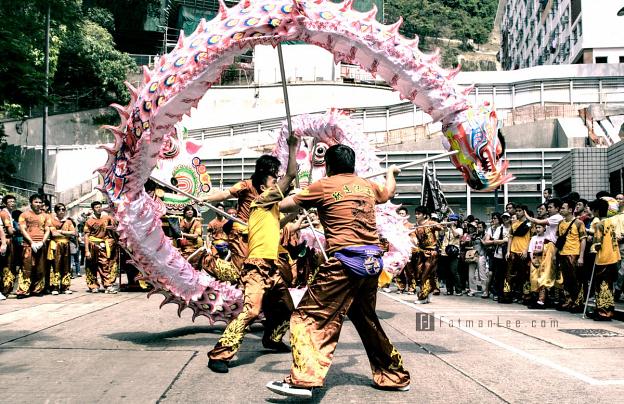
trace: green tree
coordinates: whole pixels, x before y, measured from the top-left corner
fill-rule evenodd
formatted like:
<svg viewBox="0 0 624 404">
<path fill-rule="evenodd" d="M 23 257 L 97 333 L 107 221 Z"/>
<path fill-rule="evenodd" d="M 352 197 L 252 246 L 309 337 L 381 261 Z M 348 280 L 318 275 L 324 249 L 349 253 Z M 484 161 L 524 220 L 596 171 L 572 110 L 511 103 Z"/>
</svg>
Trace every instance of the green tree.
<svg viewBox="0 0 624 404">
<path fill-rule="evenodd" d="M 129 97 L 123 84 L 129 70 L 136 66 L 131 58 L 126 54 L 116 50 L 112 35 L 103 27 L 88 19 L 81 22 L 74 31 L 68 33 L 59 55 L 59 68 L 55 78 L 53 87 L 55 95 L 64 99 L 94 99 L 108 103 L 112 101 L 125 101 Z"/>
<path fill-rule="evenodd" d="M 50 61 L 50 70 L 51 76 L 55 73 L 59 51 L 65 33 L 80 14 L 80 0 L 41 0 L 18 1 L 10 0 L 0 0 L 0 50 L 3 60 L 0 64 L 0 75 L 4 78 L 0 82 L 0 99 L 6 102 L 19 104 L 25 106 L 35 105 L 41 103 L 45 87 L 44 51 L 45 33 L 45 18 L 49 3 L 51 14 Z"/>
</svg>

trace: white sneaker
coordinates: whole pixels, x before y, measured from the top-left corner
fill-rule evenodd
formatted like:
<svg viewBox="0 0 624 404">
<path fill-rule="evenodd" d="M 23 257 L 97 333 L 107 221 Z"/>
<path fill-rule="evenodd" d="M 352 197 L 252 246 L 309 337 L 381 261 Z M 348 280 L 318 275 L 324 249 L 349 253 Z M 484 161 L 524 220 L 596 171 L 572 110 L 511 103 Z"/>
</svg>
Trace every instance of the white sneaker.
<svg viewBox="0 0 624 404">
<path fill-rule="evenodd" d="M 73 292 L 70 290 L 68 289 L 64 291 L 64 294 L 71 295 Z"/>
<path fill-rule="evenodd" d="M 276 381 L 268 382 L 266 386 L 270 391 L 281 395 L 303 398 L 312 398 L 312 388 L 299 387 L 288 384 L 288 383 Z"/>
<path fill-rule="evenodd" d="M 426 298 L 421 300 L 420 299 L 413 302 L 416 304 L 426 304 L 430 303 L 429 297 Z"/>
<path fill-rule="evenodd" d="M 7 296 L 4 296 L 1 292 L 0 295 L 0 301 L 8 299 L 5 297 Z"/>
<path fill-rule="evenodd" d="M 59 295 L 59 292 L 55 290 L 50 293 L 53 295 Z"/>
</svg>

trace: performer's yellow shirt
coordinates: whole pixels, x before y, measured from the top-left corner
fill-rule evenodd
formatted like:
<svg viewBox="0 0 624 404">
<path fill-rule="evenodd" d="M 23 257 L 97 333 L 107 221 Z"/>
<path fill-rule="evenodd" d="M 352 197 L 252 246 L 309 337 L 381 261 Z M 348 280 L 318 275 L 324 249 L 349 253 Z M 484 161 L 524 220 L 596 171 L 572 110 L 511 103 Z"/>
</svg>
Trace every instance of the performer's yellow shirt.
<svg viewBox="0 0 624 404">
<path fill-rule="evenodd" d="M 619 213 L 611 218 L 614 224 L 615 230 L 615 234 L 619 241 L 623 236 L 624 238 L 624 213 Z"/>
<path fill-rule="evenodd" d="M 580 248 L 582 239 L 587 237 L 584 224 L 579 220 L 573 218 L 572 221 L 567 221 L 563 220 L 558 224 L 557 236 L 561 236 L 566 233 L 567 230 L 573 221 L 575 222 L 567 233 L 566 242 L 563 248 L 559 253 L 561 255 L 578 255 L 582 254 Z"/>
<path fill-rule="evenodd" d="M 615 226 L 612 218 L 605 218 L 595 225 L 595 230 L 594 243 L 600 242 L 600 246 L 596 246 L 596 250 L 597 252 L 595 264 L 598 265 L 608 265 L 616 263 L 620 260 L 620 256 L 619 249 L 615 232 Z"/>
<path fill-rule="evenodd" d="M 279 203 L 284 197 L 279 187 L 275 186 L 263 192 L 257 199 L 252 202 L 250 207 L 251 211 L 248 224 L 248 258 L 257 258 L 277 260 L 280 246 L 280 224 Z"/>
<path fill-rule="evenodd" d="M 524 236 L 514 235 L 511 241 L 511 252 L 518 253 L 527 252 L 531 237 L 531 232 L 529 229 Z M 511 228 L 510 235 L 515 233 L 517 228 L 521 225 L 530 226 L 530 222 L 525 224 L 525 220 L 520 221 L 516 220 L 511 224 Z"/>
</svg>

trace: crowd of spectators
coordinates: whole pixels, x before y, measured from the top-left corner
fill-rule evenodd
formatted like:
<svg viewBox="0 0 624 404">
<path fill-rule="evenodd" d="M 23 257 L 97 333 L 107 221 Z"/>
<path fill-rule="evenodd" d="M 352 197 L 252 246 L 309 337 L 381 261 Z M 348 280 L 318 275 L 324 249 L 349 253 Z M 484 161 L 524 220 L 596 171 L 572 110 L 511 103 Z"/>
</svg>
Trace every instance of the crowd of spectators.
<svg viewBox="0 0 624 404">
<path fill-rule="evenodd" d="M 595 320 L 610 320 L 614 314 L 614 303 L 621 298 L 624 275 L 624 214 L 624 195 L 619 194 L 613 197 L 606 192 L 599 192 L 591 203 L 574 192 L 560 199 L 554 198 L 549 191 L 544 193 L 545 201 L 534 208 L 535 212 L 525 205 L 510 202 L 506 204 L 503 212 L 493 212 L 487 222 L 471 215 L 465 217 L 455 214 L 431 213 L 428 217 L 440 225 L 435 227 L 437 261 L 436 280 L 432 295 L 443 293 L 450 296 L 475 296 L 496 301 L 501 304 L 520 303 L 534 309 L 553 307 L 575 313 L 582 312 L 588 293 L 597 308 L 591 314 Z M 398 293 L 416 295 L 421 289 L 422 247 L 418 245 L 417 229 L 424 228 L 422 219 L 412 223 L 407 209 L 402 207 L 397 212 L 406 219 L 406 226 L 412 230 L 413 251 L 412 258 L 395 280 L 396 288 L 384 284 L 384 290 Z M 425 207 L 417 207 L 414 213 L 417 219 Z M 428 303 L 419 296 L 417 303 Z"/>
</svg>

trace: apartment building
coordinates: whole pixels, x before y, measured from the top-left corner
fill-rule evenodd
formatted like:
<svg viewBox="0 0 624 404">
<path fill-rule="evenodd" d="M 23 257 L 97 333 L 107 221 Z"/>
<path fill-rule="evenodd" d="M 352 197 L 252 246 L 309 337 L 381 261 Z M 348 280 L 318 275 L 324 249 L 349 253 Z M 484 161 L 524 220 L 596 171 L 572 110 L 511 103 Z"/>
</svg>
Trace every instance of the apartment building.
<svg viewBox="0 0 624 404">
<path fill-rule="evenodd" d="M 624 63 L 624 36 L 622 29 L 624 25 L 624 0 L 501 0 L 500 7 L 505 7 L 501 23 L 501 48 L 498 56 L 504 70 L 514 70 L 538 65 L 563 64 Z"/>
</svg>

